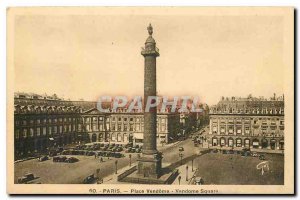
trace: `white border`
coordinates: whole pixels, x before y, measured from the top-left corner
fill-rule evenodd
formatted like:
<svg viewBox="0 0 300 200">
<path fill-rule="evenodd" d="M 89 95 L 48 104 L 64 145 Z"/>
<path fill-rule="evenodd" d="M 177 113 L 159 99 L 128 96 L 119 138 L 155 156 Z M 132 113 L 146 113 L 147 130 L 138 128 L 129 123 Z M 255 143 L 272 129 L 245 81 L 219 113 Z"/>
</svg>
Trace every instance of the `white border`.
<svg viewBox="0 0 300 200">
<path fill-rule="evenodd" d="M 298 9 L 300 8 L 300 1 L 294 0 L 251 0 L 247 1 L 235 0 L 204 0 L 200 1 L 192 0 L 146 0 L 142 1 L 134 0 L 111 0 L 107 1 L 101 0 L 51 0 L 33 0 L 29 1 L 5 0 L 0 3 L 0 27 L 1 33 L 0 42 L 1 46 L 0 51 L 1 60 L 0 75 L 0 93 L 1 97 L 0 102 L 0 119 L 1 135 L 0 144 L 2 148 L 0 152 L 1 164 L 0 177 L 1 175 L 1 184 L 0 191 L 1 199 L 16 198 L 16 197 L 6 195 L 6 166 L 5 162 L 6 154 L 6 7 L 23 6 L 292 6 Z M 140 198 L 142 197 L 132 197 L 124 197 L 121 199 Z M 275 197 L 259 197 L 259 199 L 271 198 Z M 43 197 L 36 197 L 45 199 L 52 198 L 51 197 Z M 299 20 L 296 21 L 296 26 L 299 27 Z M 294 133 L 298 135 L 298 144 L 300 140 L 298 133 Z M 122 197 L 114 197 L 109 198 L 118 199 Z M 295 56 L 299 57 L 299 50 Z M 296 124 L 299 124 L 299 119 L 298 117 Z M 299 158 L 299 154 L 297 154 L 297 162 Z M 230 196 L 224 197 L 221 198 L 231 198 Z M 286 199 L 289 197 L 284 197 L 280 199 Z M 298 88 L 297 93 L 299 93 L 299 87 L 295 87 Z M 297 71 L 297 77 L 300 75 Z M 79 198 L 85 198 L 83 195 Z M 176 198 L 184 198 L 180 196 Z M 250 199 L 250 197 L 246 197 L 246 199 Z M 296 46 L 298 46 L 298 39 L 297 42 Z M 96 197 L 100 199 L 100 196 Z M 299 10 L 298 11 L 298 17 L 299 15 Z M 103 197 L 107 198 L 108 196 Z"/>
</svg>

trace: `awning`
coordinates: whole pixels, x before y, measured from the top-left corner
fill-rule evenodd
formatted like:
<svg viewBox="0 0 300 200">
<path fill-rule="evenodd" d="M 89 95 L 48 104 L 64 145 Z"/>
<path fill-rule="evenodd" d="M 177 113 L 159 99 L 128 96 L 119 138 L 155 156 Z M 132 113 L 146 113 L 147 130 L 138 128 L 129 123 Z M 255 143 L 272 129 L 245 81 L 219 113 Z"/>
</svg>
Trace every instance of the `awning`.
<svg viewBox="0 0 300 200">
<path fill-rule="evenodd" d="M 54 141 L 54 138 L 49 138 L 50 141 Z"/>
<path fill-rule="evenodd" d="M 253 145 L 257 145 L 258 147 L 259 143 L 260 142 L 253 142 Z"/>
</svg>

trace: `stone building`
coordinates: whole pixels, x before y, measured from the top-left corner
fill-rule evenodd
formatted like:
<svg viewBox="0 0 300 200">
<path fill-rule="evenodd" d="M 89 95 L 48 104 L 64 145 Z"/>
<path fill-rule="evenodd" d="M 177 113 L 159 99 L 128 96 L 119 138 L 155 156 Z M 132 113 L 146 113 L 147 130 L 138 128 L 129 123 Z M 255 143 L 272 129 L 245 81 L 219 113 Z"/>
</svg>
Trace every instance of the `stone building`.
<svg viewBox="0 0 300 200">
<path fill-rule="evenodd" d="M 114 113 L 101 113 L 96 107 L 96 102 L 86 101 L 67 101 L 59 99 L 47 98 L 40 96 L 21 94 L 23 95 L 16 95 L 14 99 L 14 122 L 15 154 L 16 158 L 29 156 L 41 152 L 45 152 L 53 147 L 61 147 L 70 144 L 81 144 L 89 142 L 109 142 L 123 144 L 131 142 L 135 144 L 142 144 L 143 140 L 144 120 L 143 113 L 137 111 L 133 113 L 127 113 L 121 109 Z M 158 112 L 157 119 L 157 143 L 160 144 L 176 141 L 180 128 L 180 117 L 178 113 L 162 112 Z"/>
<path fill-rule="evenodd" d="M 258 98 L 254 98 L 250 94 L 248 98 L 238 98 L 232 97 L 231 99 L 222 97 L 218 104 L 210 108 L 210 129 L 209 134 L 206 139 L 210 147 L 220 148 L 248 148 L 259 149 L 280 150 L 284 150 L 284 96 L 278 97 L 274 96 L 268 100 L 262 97 Z"/>
<path fill-rule="evenodd" d="M 15 153 L 16 157 L 20 157 L 32 154 L 36 152 L 43 152 L 54 146 L 62 146 L 68 144 L 86 140 L 87 138 L 81 135 L 80 124 L 81 119 L 80 114 L 80 108 L 73 105 L 71 102 L 65 101 L 38 99 L 15 98 L 14 107 L 14 133 Z"/>
</svg>

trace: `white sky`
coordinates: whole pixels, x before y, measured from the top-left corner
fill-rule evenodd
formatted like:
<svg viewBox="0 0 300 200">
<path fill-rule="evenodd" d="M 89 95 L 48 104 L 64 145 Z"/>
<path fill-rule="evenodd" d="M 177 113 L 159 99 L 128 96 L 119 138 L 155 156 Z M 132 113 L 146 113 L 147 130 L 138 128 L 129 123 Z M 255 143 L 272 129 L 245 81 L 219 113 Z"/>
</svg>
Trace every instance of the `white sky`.
<svg viewBox="0 0 300 200">
<path fill-rule="evenodd" d="M 147 27 L 150 21 L 154 29 L 154 36 L 161 55 L 157 60 L 157 84 L 158 94 L 171 96 L 178 95 L 198 96 L 209 105 L 217 103 L 221 96 L 247 96 L 250 92 L 254 96 L 264 96 L 269 97 L 276 93 L 280 96 L 283 92 L 283 39 L 283 23 L 282 18 L 275 16 L 148 16 L 97 16 L 93 15 L 45 16 L 16 16 L 15 27 L 15 91 L 54 94 L 75 100 L 82 98 L 86 100 L 97 100 L 98 96 L 105 95 L 143 95 L 143 58 L 140 51 L 147 37 Z"/>
</svg>

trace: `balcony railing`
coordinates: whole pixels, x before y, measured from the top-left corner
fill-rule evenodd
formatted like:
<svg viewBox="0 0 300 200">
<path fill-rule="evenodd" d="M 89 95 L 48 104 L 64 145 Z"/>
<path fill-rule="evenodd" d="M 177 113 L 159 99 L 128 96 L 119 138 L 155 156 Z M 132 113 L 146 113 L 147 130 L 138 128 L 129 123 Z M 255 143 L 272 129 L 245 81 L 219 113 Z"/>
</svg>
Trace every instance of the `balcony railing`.
<svg viewBox="0 0 300 200">
<path fill-rule="evenodd" d="M 146 53 L 147 52 L 153 52 L 154 50 L 150 48 L 145 49 L 145 47 L 141 47 L 141 51 Z M 155 50 L 158 54 L 159 52 L 159 48 L 155 47 Z"/>
</svg>

